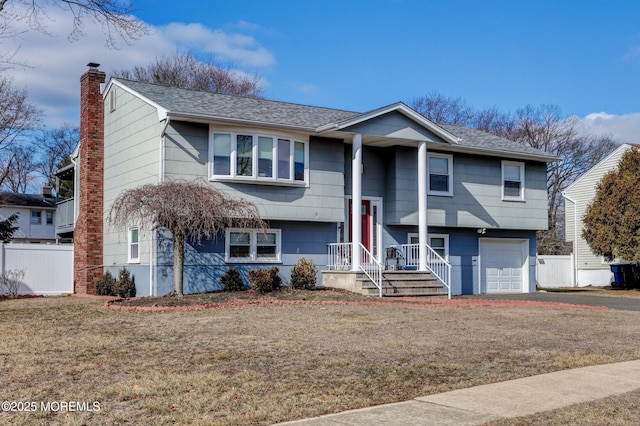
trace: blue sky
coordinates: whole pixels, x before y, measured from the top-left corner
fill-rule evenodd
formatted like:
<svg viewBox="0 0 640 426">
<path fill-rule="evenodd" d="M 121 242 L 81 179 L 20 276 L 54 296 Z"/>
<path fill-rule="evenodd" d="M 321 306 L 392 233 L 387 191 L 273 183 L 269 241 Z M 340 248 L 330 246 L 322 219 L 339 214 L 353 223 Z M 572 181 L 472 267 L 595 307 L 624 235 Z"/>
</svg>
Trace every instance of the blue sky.
<svg viewBox="0 0 640 426">
<path fill-rule="evenodd" d="M 154 33 L 130 46 L 123 43 L 117 52 L 106 49 L 97 28 L 85 27 L 86 37 L 72 44 L 66 38 L 64 15 L 52 12 L 51 37 L 33 33 L 22 39 L 19 54 L 35 63 L 35 68 L 15 71 L 16 78 L 46 110 L 49 123 L 77 120 L 77 81 L 89 61 L 98 61 L 105 72 L 147 63 L 156 57 L 187 49 L 213 54 L 222 61 L 232 61 L 240 71 L 259 74 L 266 84 L 266 96 L 271 99 L 365 112 L 400 100 L 410 105 L 412 99 L 431 92 L 462 98 L 476 108 L 495 106 L 506 113 L 529 104 L 557 104 L 565 115 L 578 114 L 590 130 L 612 134 L 618 141 L 640 143 L 640 1 L 536 1 L 458 0 L 436 1 L 393 0 L 252 1 L 134 0 L 137 16 L 149 24 Z"/>
</svg>

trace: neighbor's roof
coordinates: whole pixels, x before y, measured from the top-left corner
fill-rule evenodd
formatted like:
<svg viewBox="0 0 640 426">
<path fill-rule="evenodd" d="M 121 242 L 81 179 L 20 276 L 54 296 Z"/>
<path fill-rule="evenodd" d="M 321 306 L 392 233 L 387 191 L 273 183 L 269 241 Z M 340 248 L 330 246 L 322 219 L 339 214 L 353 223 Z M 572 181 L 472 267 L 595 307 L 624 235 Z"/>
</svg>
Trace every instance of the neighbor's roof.
<svg viewBox="0 0 640 426">
<path fill-rule="evenodd" d="M 114 78 L 111 82 L 131 90 L 150 103 L 161 109 L 170 116 L 207 120 L 223 120 L 282 127 L 316 132 L 321 128 L 333 124 L 353 120 L 368 114 L 356 112 L 275 101 L 265 99 L 219 94 Z M 433 123 L 459 139 L 457 145 L 459 149 L 478 152 L 510 154 L 530 157 L 543 161 L 555 161 L 559 159 L 552 154 L 482 131 L 458 125 L 450 125 Z"/>
<path fill-rule="evenodd" d="M 0 192 L 0 205 L 5 206 L 35 207 L 50 208 L 56 208 L 55 198 L 46 198 L 42 195 L 38 194 L 24 194 L 9 192 Z"/>
</svg>

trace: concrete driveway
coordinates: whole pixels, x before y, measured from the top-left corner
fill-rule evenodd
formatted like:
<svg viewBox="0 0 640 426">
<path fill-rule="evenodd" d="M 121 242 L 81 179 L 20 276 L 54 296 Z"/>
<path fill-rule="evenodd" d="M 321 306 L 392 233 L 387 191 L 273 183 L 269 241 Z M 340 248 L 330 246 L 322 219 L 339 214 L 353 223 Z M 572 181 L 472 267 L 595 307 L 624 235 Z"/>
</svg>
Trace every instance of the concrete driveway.
<svg viewBox="0 0 640 426">
<path fill-rule="evenodd" d="M 539 292 L 527 294 L 474 295 L 458 296 L 454 298 L 471 299 L 500 300 L 514 300 L 531 301 L 550 302 L 571 304 L 593 306 L 599 306 L 617 310 L 640 311 L 640 298 L 628 297 L 613 297 L 593 295 L 587 295 L 575 290 L 564 292 Z"/>
</svg>

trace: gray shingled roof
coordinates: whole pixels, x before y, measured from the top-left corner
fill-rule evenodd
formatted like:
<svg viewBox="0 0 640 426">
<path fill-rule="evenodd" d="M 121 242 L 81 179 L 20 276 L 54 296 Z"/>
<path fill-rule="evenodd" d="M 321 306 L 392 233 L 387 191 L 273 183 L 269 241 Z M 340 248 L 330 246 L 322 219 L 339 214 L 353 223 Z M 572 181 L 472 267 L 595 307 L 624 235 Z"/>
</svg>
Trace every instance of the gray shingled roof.
<svg viewBox="0 0 640 426">
<path fill-rule="evenodd" d="M 555 157 L 554 155 L 529 146 L 494 135 L 483 131 L 459 125 L 439 124 L 441 127 L 460 138 L 459 144 L 465 146 L 483 150 L 500 151 L 508 153 L 512 153 L 538 155 L 547 156 L 551 159 Z"/>
<path fill-rule="evenodd" d="M 261 99 L 191 90 L 121 79 L 114 79 L 167 110 L 172 114 L 213 119 L 239 120 L 278 126 L 298 128 L 313 131 L 322 126 L 356 118 L 362 113 Z M 461 139 L 457 145 L 482 151 L 501 152 L 542 157 L 554 160 L 554 155 L 479 130 L 457 125 L 438 124 L 446 130 Z"/>
<path fill-rule="evenodd" d="M 145 83 L 116 79 L 145 97 L 160 105 L 176 115 L 194 115 L 216 117 L 239 120 L 247 120 L 262 123 L 291 127 L 306 128 L 313 130 L 323 125 L 340 121 L 358 116 L 361 113 L 261 99 L 211 93 Z"/>
</svg>

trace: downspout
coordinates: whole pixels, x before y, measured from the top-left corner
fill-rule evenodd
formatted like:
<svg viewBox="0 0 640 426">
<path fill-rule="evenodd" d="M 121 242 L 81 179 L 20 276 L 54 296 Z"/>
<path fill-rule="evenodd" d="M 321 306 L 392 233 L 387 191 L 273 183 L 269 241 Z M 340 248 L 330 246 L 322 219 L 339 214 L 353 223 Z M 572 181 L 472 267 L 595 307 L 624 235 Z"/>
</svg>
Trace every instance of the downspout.
<svg viewBox="0 0 640 426">
<path fill-rule="evenodd" d="M 577 232 L 578 228 L 577 219 L 577 202 L 568 196 L 567 196 L 565 192 L 561 192 L 561 194 L 565 199 L 570 202 L 574 205 L 574 227 L 573 250 L 574 272 L 574 279 L 573 286 L 576 287 L 578 286 L 578 256 L 577 243 L 578 237 Z"/>
</svg>

